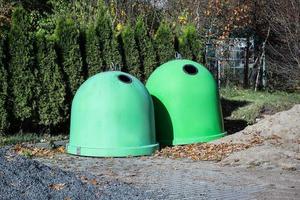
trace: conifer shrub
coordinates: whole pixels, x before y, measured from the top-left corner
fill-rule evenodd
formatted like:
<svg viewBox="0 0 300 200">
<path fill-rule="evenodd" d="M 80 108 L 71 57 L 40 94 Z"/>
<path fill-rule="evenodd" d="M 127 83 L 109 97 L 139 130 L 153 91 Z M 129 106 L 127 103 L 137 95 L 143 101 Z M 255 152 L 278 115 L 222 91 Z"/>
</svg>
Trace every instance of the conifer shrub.
<svg viewBox="0 0 300 200">
<path fill-rule="evenodd" d="M 99 0 L 98 3 L 98 7 L 95 25 L 96 31 L 96 32 L 100 46 L 101 55 L 100 55 L 103 60 L 103 65 L 105 66 L 105 70 L 110 70 L 113 65 L 121 67 L 122 59 L 120 53 L 119 45 L 116 33 L 114 31 L 111 17 L 107 8 L 103 0 Z"/>
<path fill-rule="evenodd" d="M 13 106 L 13 113 L 15 118 L 21 121 L 32 118 L 33 120 L 36 107 L 35 95 L 36 93 L 36 75 L 37 69 L 35 68 L 34 55 L 34 34 L 32 31 L 29 14 L 21 7 L 17 7 L 14 11 L 12 15 L 12 19 L 11 28 L 9 35 L 10 55 L 10 66 L 9 68 L 11 77 L 10 81 L 11 81 Z"/>
<path fill-rule="evenodd" d="M 147 29 L 142 17 L 139 17 L 135 25 L 135 37 L 139 54 L 140 65 L 142 66 L 143 72 L 143 80 L 147 80 L 151 73 L 153 72 L 157 65 L 156 61 L 156 57 L 152 41 L 147 32 Z"/>
<path fill-rule="evenodd" d="M 203 41 L 202 41 L 198 32 L 195 26 L 191 24 L 187 24 L 189 25 L 182 26 L 180 34 L 178 38 L 179 42 L 179 52 L 182 56 L 183 58 L 193 60 L 202 63 L 203 61 L 203 55 L 202 57 L 203 49 Z"/>
<path fill-rule="evenodd" d="M 103 71 L 104 70 L 103 61 L 102 56 L 101 58 L 100 42 L 96 34 L 96 30 L 94 25 L 95 24 L 91 23 L 87 26 L 86 31 L 86 40 L 85 44 L 86 58 L 87 67 L 88 77 L 90 77 L 94 75 Z"/>
<path fill-rule="evenodd" d="M 38 76 L 39 85 L 39 96 L 37 105 L 39 117 L 39 124 L 43 125 L 50 128 L 60 124 L 65 121 L 66 117 L 66 105 L 65 99 L 66 95 L 65 84 L 63 81 L 62 73 L 60 68 L 57 62 L 57 55 L 55 49 L 55 40 L 53 36 L 47 35 L 41 30 L 36 33 L 37 43 L 37 62 L 39 71 Z"/>
<path fill-rule="evenodd" d="M 166 22 L 162 22 L 159 27 L 154 37 L 155 51 L 156 49 L 157 57 L 160 65 L 170 60 L 174 59 L 175 55 L 174 40 L 174 34 L 173 34 L 169 24 Z"/>
<path fill-rule="evenodd" d="M 6 106 L 8 95 L 8 87 L 6 65 L 6 60 L 5 45 L 6 35 L 2 33 L 1 35 L 0 33 L 0 135 L 4 135 L 6 132 L 9 126 L 8 117 L 8 111 Z"/>
<path fill-rule="evenodd" d="M 127 71 L 134 76 L 140 79 L 141 79 L 141 68 L 139 60 L 139 53 L 135 39 L 135 36 L 133 27 L 128 24 L 128 25 L 124 27 L 123 31 L 121 33 L 122 40 L 123 42 L 123 46 L 125 58 L 126 66 L 125 66 Z"/>
<path fill-rule="evenodd" d="M 83 81 L 84 80 L 83 76 L 82 65 L 83 67 L 79 43 L 79 30 L 76 25 L 72 18 L 68 16 L 63 17 L 59 17 L 57 21 L 54 38 L 56 38 L 59 55 L 59 61 L 62 66 L 65 75 L 64 77 L 66 81 L 67 90 L 70 92 L 69 100 L 74 96 L 77 90 Z"/>
</svg>

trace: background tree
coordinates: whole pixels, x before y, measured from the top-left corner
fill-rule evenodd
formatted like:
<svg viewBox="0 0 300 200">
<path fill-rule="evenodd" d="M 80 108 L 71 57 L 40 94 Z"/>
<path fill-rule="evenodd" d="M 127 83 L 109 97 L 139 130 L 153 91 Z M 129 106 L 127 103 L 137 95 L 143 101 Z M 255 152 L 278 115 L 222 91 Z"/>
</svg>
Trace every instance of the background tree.
<svg viewBox="0 0 300 200">
<path fill-rule="evenodd" d="M 57 57 L 55 49 L 55 40 L 52 36 L 46 35 L 41 29 L 37 34 L 37 60 L 39 72 L 39 94 L 38 103 L 39 123 L 49 128 L 53 127 L 64 122 L 66 118 L 66 114 L 65 99 L 66 96 L 65 85 L 63 81 L 61 70 L 57 63 Z"/>
<path fill-rule="evenodd" d="M 147 80 L 150 75 L 154 70 L 155 69 L 157 64 L 156 62 L 156 58 L 154 48 L 151 39 L 148 34 L 146 26 L 142 17 L 139 17 L 135 25 L 135 37 L 139 54 L 140 66 L 142 66 L 143 72 L 143 80 Z"/>
<path fill-rule="evenodd" d="M 36 72 L 34 60 L 34 49 L 33 45 L 34 41 L 34 36 L 31 27 L 29 14 L 21 7 L 17 7 L 14 11 L 12 17 L 12 21 L 11 28 L 9 36 L 11 61 L 10 66 L 11 82 L 13 101 L 14 102 L 13 109 L 14 116 L 22 121 L 33 117 L 36 106 L 35 96 L 36 92 L 36 75 L 35 77 Z"/>
<path fill-rule="evenodd" d="M 287 0 L 285 1 L 273 0 L 256 3 L 260 6 L 259 13 L 257 13 L 260 26 L 256 30 L 263 38 L 267 37 L 267 29 L 270 28 L 270 34 L 266 44 L 266 52 L 268 79 L 268 84 L 273 89 L 292 90 L 300 88 L 300 16 L 300 2 L 297 0 Z"/>
<path fill-rule="evenodd" d="M 139 54 L 137 46 L 135 39 L 134 30 L 132 26 L 128 24 L 129 25 L 125 26 L 121 33 L 122 40 L 123 42 L 123 46 L 125 58 L 125 66 L 127 71 L 131 74 L 140 79 L 141 77 L 141 68 L 139 60 Z"/>
<path fill-rule="evenodd" d="M 174 59 L 175 55 L 174 42 L 174 36 L 172 33 L 172 31 L 169 24 L 166 22 L 161 22 L 161 23 L 154 37 L 155 50 L 156 50 L 159 63 L 160 64 L 162 64 L 172 59 Z"/>
</svg>

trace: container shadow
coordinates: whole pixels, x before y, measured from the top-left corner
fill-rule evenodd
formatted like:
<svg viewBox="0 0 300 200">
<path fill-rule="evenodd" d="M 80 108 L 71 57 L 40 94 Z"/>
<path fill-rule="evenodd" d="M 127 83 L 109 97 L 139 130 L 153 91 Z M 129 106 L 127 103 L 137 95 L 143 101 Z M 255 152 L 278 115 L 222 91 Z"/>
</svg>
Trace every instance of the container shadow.
<svg viewBox="0 0 300 200">
<path fill-rule="evenodd" d="M 165 106 L 158 98 L 152 95 L 151 94 L 154 105 L 155 119 L 156 136 L 157 140 L 161 145 L 161 146 L 165 146 L 169 144 L 162 144 L 165 143 L 161 141 L 172 141 L 174 137 L 173 132 L 173 127 L 170 115 Z"/>
<path fill-rule="evenodd" d="M 232 114 L 232 112 L 242 107 L 249 105 L 252 102 L 247 101 L 243 101 L 231 100 L 223 98 L 221 100 L 222 111 L 224 120 L 224 127 L 227 132 L 228 136 L 229 135 L 233 134 L 242 130 L 248 125 L 247 121 L 240 119 L 228 119 Z"/>
</svg>

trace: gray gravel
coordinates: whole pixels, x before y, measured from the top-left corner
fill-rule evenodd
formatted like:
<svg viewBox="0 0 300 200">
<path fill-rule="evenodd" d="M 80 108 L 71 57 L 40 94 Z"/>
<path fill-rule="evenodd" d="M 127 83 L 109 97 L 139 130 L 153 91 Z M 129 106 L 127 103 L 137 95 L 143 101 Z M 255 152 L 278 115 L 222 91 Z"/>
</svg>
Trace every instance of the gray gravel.
<svg viewBox="0 0 300 200">
<path fill-rule="evenodd" d="M 178 159 L 174 160 L 166 158 L 146 157 L 120 158 L 99 158 L 81 157 L 64 154 L 58 154 L 51 158 L 46 157 L 40 158 L 34 158 L 49 166 L 55 166 L 68 171 L 77 172 L 84 172 L 88 171 L 97 177 L 108 179 L 118 179 L 119 181 L 128 183 L 138 187 L 146 188 L 148 192 L 153 192 L 162 189 L 164 196 L 160 196 L 161 193 L 156 192 L 157 196 L 152 199 L 183 200 L 181 199 L 204 200 L 209 200 L 224 199 L 228 200 L 241 199 L 261 199 L 268 200 L 299 199 L 300 193 L 300 173 L 297 171 L 284 170 L 277 168 L 266 168 L 254 165 L 250 167 L 238 166 L 223 166 L 218 163 L 205 161 L 194 161 L 187 159 Z"/>
<path fill-rule="evenodd" d="M 40 199 L 89 199 L 89 200 L 96 199 L 157 199 L 156 197 L 157 193 L 146 191 L 142 188 L 138 188 L 130 184 L 112 179 L 106 179 L 102 177 L 96 177 L 87 173 L 75 173 L 68 171 L 64 171 L 55 167 L 50 167 L 34 160 L 17 155 L 8 150 L 8 147 L 0 149 L 0 199 L 20 200 L 31 199 L 29 200 Z M 55 188 L 55 186 L 59 186 L 60 184 L 61 188 Z M 85 180 L 81 180 L 83 176 Z"/>
</svg>

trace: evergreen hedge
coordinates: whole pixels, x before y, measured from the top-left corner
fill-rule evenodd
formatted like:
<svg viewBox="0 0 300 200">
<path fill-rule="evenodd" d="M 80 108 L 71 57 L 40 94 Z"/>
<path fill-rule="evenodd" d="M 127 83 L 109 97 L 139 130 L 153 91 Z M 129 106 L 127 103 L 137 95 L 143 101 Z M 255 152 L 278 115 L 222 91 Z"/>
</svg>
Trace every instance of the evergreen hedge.
<svg viewBox="0 0 300 200">
<path fill-rule="evenodd" d="M 96 34 L 96 30 L 94 25 L 95 24 L 91 23 L 87 26 L 86 33 L 86 41 L 85 45 L 86 57 L 87 67 L 88 77 L 90 77 L 104 70 L 103 60 L 101 56 L 100 42 Z"/>
<path fill-rule="evenodd" d="M 129 25 L 126 25 L 121 33 L 123 43 L 123 47 L 125 56 L 125 66 L 128 72 L 129 73 L 140 79 L 141 79 L 141 68 L 139 60 L 139 54 L 137 46 L 135 39 L 134 29 Z"/>
<path fill-rule="evenodd" d="M 98 9 L 96 19 L 96 33 L 99 41 L 101 53 L 100 55 L 103 60 L 103 64 L 105 67 L 104 71 L 110 69 L 112 65 L 119 66 L 121 67 L 122 60 L 121 57 L 119 50 L 119 46 L 117 37 L 114 31 L 111 19 L 111 17 L 107 8 L 103 0 L 98 1 Z"/>
<path fill-rule="evenodd" d="M 65 97 L 66 97 L 65 83 L 63 81 L 62 73 L 60 68 L 57 62 L 57 57 L 55 49 L 55 41 L 53 36 L 47 36 L 43 31 L 37 32 L 37 48 L 38 46 L 37 55 L 37 61 L 39 72 L 39 93 L 38 103 L 39 123 L 45 126 L 50 128 L 56 125 L 60 124 L 65 121 L 66 117 Z"/>
<path fill-rule="evenodd" d="M 8 111 L 6 107 L 6 105 L 8 94 L 7 72 L 6 71 L 6 64 L 5 49 L 4 51 L 5 45 L 6 35 L 2 33 L 1 35 L 0 33 L 0 135 L 4 135 L 6 132 L 9 126 L 8 117 Z"/>
<path fill-rule="evenodd" d="M 173 34 L 169 24 L 166 22 L 162 22 L 159 27 L 154 37 L 155 50 L 156 50 L 157 55 L 159 63 L 160 64 L 162 64 L 166 62 L 175 58 L 174 39 L 174 34 Z"/>
<path fill-rule="evenodd" d="M 80 24 L 73 16 L 63 12 L 54 18 L 44 20 L 37 23 L 38 18 L 32 18 L 28 12 L 21 7 L 17 7 L 13 12 L 11 25 L 7 40 L 4 34 L 0 35 L 0 134 L 7 132 L 8 128 L 18 131 L 19 125 L 26 124 L 27 131 L 34 131 L 37 126 L 49 130 L 68 126 L 71 101 L 75 93 L 83 81 L 86 75 L 91 76 L 102 71 L 111 70 L 112 64 L 119 67 L 126 66 L 124 70 L 145 81 L 158 65 L 174 59 L 175 52 L 174 41 L 175 35 L 168 22 L 162 22 L 153 36 L 149 34 L 143 18 L 139 17 L 134 25 L 127 25 L 116 34 L 112 20 L 103 0 L 99 0 L 95 20 L 89 22 L 87 26 L 81 24 L 81 34 L 78 28 Z M 203 45 L 194 25 L 187 25 L 180 28 L 178 36 L 178 49 L 184 58 L 200 61 Z M 12 115 L 8 114 L 12 108 Z"/>
<path fill-rule="evenodd" d="M 76 91 L 84 80 L 82 67 L 83 65 L 80 51 L 79 40 L 79 30 L 76 26 L 75 22 L 69 16 L 65 16 L 58 19 L 55 31 L 55 35 L 60 55 L 60 63 L 62 67 L 65 74 L 65 79 L 67 82 L 67 89 L 69 90 L 71 98 L 75 95 Z"/>
<path fill-rule="evenodd" d="M 200 37 L 200 36 L 197 31 L 195 26 L 191 24 L 187 24 L 189 25 L 182 26 L 182 29 L 178 38 L 179 42 L 179 52 L 182 56 L 183 58 L 192 60 L 200 62 L 202 62 L 203 58 L 202 54 L 203 52 L 203 42 Z"/>
<path fill-rule="evenodd" d="M 151 39 L 148 34 L 147 31 L 144 21 L 142 17 L 138 17 L 135 27 L 135 37 L 139 54 L 140 64 L 142 66 L 143 72 L 143 79 L 147 80 L 151 73 L 153 72 L 157 65 L 156 57 L 153 45 Z"/>
<path fill-rule="evenodd" d="M 21 7 L 17 7 L 12 14 L 12 18 L 11 29 L 9 34 L 10 52 L 11 59 L 9 68 L 11 76 L 11 81 L 10 85 L 12 89 L 13 111 L 14 117 L 22 121 L 29 119 L 34 117 L 34 112 L 36 108 L 35 93 L 36 95 L 36 72 L 34 58 L 34 33 L 32 32 L 29 14 Z"/>
</svg>

